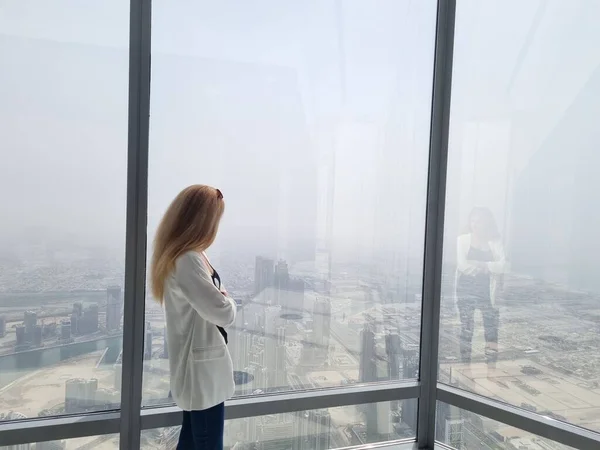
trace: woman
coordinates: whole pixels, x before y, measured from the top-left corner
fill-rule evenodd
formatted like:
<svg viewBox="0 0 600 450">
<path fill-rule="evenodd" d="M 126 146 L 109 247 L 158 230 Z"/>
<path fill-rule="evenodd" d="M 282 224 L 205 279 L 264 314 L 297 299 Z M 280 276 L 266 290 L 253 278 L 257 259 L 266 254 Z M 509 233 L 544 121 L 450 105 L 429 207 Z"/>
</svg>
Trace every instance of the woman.
<svg viewBox="0 0 600 450">
<path fill-rule="evenodd" d="M 172 396 L 175 402 L 183 411 L 183 422 L 177 450 L 221 450 L 223 446 L 224 414 L 224 401 L 232 396 L 235 388 L 234 384 L 232 362 L 227 346 L 227 335 L 224 329 L 234 323 L 236 315 L 236 304 L 228 295 L 221 282 L 218 274 L 211 265 L 205 253 L 206 249 L 214 242 L 224 209 L 224 201 L 220 190 L 202 185 L 193 185 L 183 190 L 173 201 L 164 215 L 156 234 L 151 269 L 152 292 L 154 296 L 165 308 Z"/>
<path fill-rule="evenodd" d="M 490 210 L 481 206 L 473 209 L 469 217 L 469 232 L 458 237 L 456 295 L 461 324 L 460 347 L 461 358 L 462 362 L 467 363 L 471 361 L 471 353 L 475 311 L 480 310 L 483 318 L 484 334 L 486 345 L 485 351 L 488 364 L 494 366 L 497 358 L 498 342 L 499 312 L 495 305 L 497 293 L 505 268 L 505 256 L 495 221 Z"/>
</svg>

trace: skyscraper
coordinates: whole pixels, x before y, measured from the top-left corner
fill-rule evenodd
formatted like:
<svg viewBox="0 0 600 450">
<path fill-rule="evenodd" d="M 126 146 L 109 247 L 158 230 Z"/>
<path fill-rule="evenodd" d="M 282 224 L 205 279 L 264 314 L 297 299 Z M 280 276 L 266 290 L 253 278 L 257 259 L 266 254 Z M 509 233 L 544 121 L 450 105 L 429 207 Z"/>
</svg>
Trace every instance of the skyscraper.
<svg viewBox="0 0 600 450">
<path fill-rule="evenodd" d="M 32 343 L 35 347 L 39 347 L 42 346 L 42 338 L 43 338 L 42 334 L 43 330 L 41 325 L 36 325 L 34 328 L 33 332 L 33 336 Z"/>
<path fill-rule="evenodd" d="M 373 382 L 378 381 L 375 340 L 374 323 L 367 321 L 364 325 L 363 329 L 360 333 L 360 340 L 361 344 L 359 366 L 359 382 Z M 376 436 L 379 432 L 379 412 L 377 403 L 364 404 L 363 409 L 365 416 L 366 430 L 367 436 Z"/>
<path fill-rule="evenodd" d="M 16 347 L 21 349 L 25 346 L 27 345 L 26 338 L 25 327 L 22 325 L 18 325 L 15 330 L 16 334 Z"/>
<path fill-rule="evenodd" d="M 390 380 L 398 380 L 402 378 L 401 374 L 402 362 L 402 352 L 400 335 L 396 332 L 391 332 L 385 336 L 385 348 L 387 359 L 387 378 Z M 391 409 L 395 411 L 399 409 L 399 401 L 395 401 L 391 403 Z"/>
<path fill-rule="evenodd" d="M 331 331 L 331 303 L 328 297 L 317 297 L 315 300 L 313 310 L 313 339 L 316 346 L 322 348 L 327 352 L 329 344 Z"/>
<path fill-rule="evenodd" d="M 92 304 L 83 310 L 83 314 L 77 318 L 77 332 L 82 335 L 94 333 L 98 331 L 99 321 L 99 309 L 97 304 Z"/>
<path fill-rule="evenodd" d="M 5 336 L 6 332 L 6 320 L 5 316 L 0 316 L 0 338 L 2 338 Z"/>
<path fill-rule="evenodd" d="M 401 360 L 402 356 L 401 340 L 400 335 L 396 332 L 391 332 L 385 336 L 385 347 L 388 365 L 388 378 L 391 380 L 397 380 L 402 378 L 400 371 L 402 364 Z"/>
<path fill-rule="evenodd" d="M 294 443 L 293 450 L 325 450 L 331 448 L 331 418 L 328 409 L 319 409 L 296 413 L 295 418 Z"/>
<path fill-rule="evenodd" d="M 163 351 L 162 358 L 164 359 L 168 359 L 169 357 L 168 347 L 167 340 L 167 331 L 166 327 L 167 326 L 163 327 Z"/>
<path fill-rule="evenodd" d="M 287 262 L 281 259 L 277 264 L 275 268 L 274 277 L 274 285 L 276 289 L 281 290 L 287 290 L 289 281 L 290 281 L 289 270 Z"/>
<path fill-rule="evenodd" d="M 419 350 L 417 344 L 402 343 L 402 379 L 413 379 L 418 377 L 419 363 Z M 402 404 L 402 421 L 408 425 L 411 429 L 416 430 L 417 414 L 418 403 L 416 399 L 410 399 L 404 401 Z"/>
<path fill-rule="evenodd" d="M 37 316 L 36 312 L 32 311 L 26 311 L 24 314 L 25 339 L 26 342 L 32 343 L 34 338 L 34 333 L 37 323 Z"/>
<path fill-rule="evenodd" d="M 121 290 L 120 286 L 112 286 L 107 288 L 107 300 L 106 323 L 106 330 L 110 332 L 111 331 L 118 331 L 121 327 L 122 303 Z"/>
<path fill-rule="evenodd" d="M 329 411 L 326 409 L 321 409 L 317 410 L 314 410 L 309 413 L 313 430 L 311 434 L 314 436 L 314 446 L 310 448 L 317 450 L 326 450 L 331 448 L 331 417 Z"/>
<path fill-rule="evenodd" d="M 68 320 L 63 320 L 61 323 L 61 339 L 63 342 L 67 342 L 71 340 L 71 322 Z"/>
<path fill-rule="evenodd" d="M 145 330 L 144 353 L 144 359 L 151 359 L 152 357 L 152 346 L 153 336 L 151 324 L 148 320 L 145 325 Z"/>
<path fill-rule="evenodd" d="M 255 294 L 259 294 L 269 287 L 272 287 L 274 283 L 274 261 L 270 259 L 259 256 L 257 256 L 255 263 L 255 269 L 254 292 Z"/>
<path fill-rule="evenodd" d="M 361 345 L 359 367 L 359 382 L 373 382 L 377 381 L 377 366 L 375 348 L 375 334 L 373 329 L 374 325 L 367 321 L 364 325 L 363 329 L 360 333 Z"/>
</svg>

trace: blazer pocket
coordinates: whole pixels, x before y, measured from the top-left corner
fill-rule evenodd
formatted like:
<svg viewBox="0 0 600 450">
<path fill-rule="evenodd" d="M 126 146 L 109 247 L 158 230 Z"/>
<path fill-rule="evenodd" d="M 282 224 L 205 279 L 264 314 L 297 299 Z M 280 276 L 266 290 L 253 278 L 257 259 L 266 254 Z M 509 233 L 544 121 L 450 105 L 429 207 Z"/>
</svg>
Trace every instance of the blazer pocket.
<svg viewBox="0 0 600 450">
<path fill-rule="evenodd" d="M 226 345 L 221 345 L 219 346 L 208 347 L 200 348 L 194 348 L 192 351 L 193 361 L 204 361 L 222 358 L 226 355 Z"/>
</svg>

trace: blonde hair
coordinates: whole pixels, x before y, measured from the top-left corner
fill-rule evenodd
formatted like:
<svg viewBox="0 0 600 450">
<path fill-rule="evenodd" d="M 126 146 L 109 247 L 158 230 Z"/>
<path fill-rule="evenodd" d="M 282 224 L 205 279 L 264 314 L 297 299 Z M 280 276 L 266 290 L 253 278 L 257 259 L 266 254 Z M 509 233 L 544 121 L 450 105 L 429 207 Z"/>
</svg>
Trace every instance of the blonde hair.
<svg viewBox="0 0 600 450">
<path fill-rule="evenodd" d="M 192 185 L 181 191 L 172 202 L 163 217 L 156 232 L 151 267 L 151 290 L 156 301 L 162 304 L 163 300 L 165 281 L 174 269 L 177 258 L 186 252 L 191 250 L 204 251 L 213 243 L 216 237 L 220 220 L 224 211 L 224 201 L 220 190 L 204 185 Z"/>
</svg>

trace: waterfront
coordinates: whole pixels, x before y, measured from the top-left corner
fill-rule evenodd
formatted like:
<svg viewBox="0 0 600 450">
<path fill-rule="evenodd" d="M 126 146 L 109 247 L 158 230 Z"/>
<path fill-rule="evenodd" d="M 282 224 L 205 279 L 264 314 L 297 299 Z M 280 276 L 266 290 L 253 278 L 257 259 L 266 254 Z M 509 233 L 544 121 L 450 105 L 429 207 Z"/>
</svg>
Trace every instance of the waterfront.
<svg viewBox="0 0 600 450">
<path fill-rule="evenodd" d="M 109 337 L 102 337 L 97 339 L 44 348 L 40 348 L 0 356 L 0 390 L 6 386 L 31 372 L 50 367 L 64 361 L 99 351 L 107 350 L 101 363 L 104 365 L 114 364 L 122 348 L 122 334 Z"/>
</svg>

